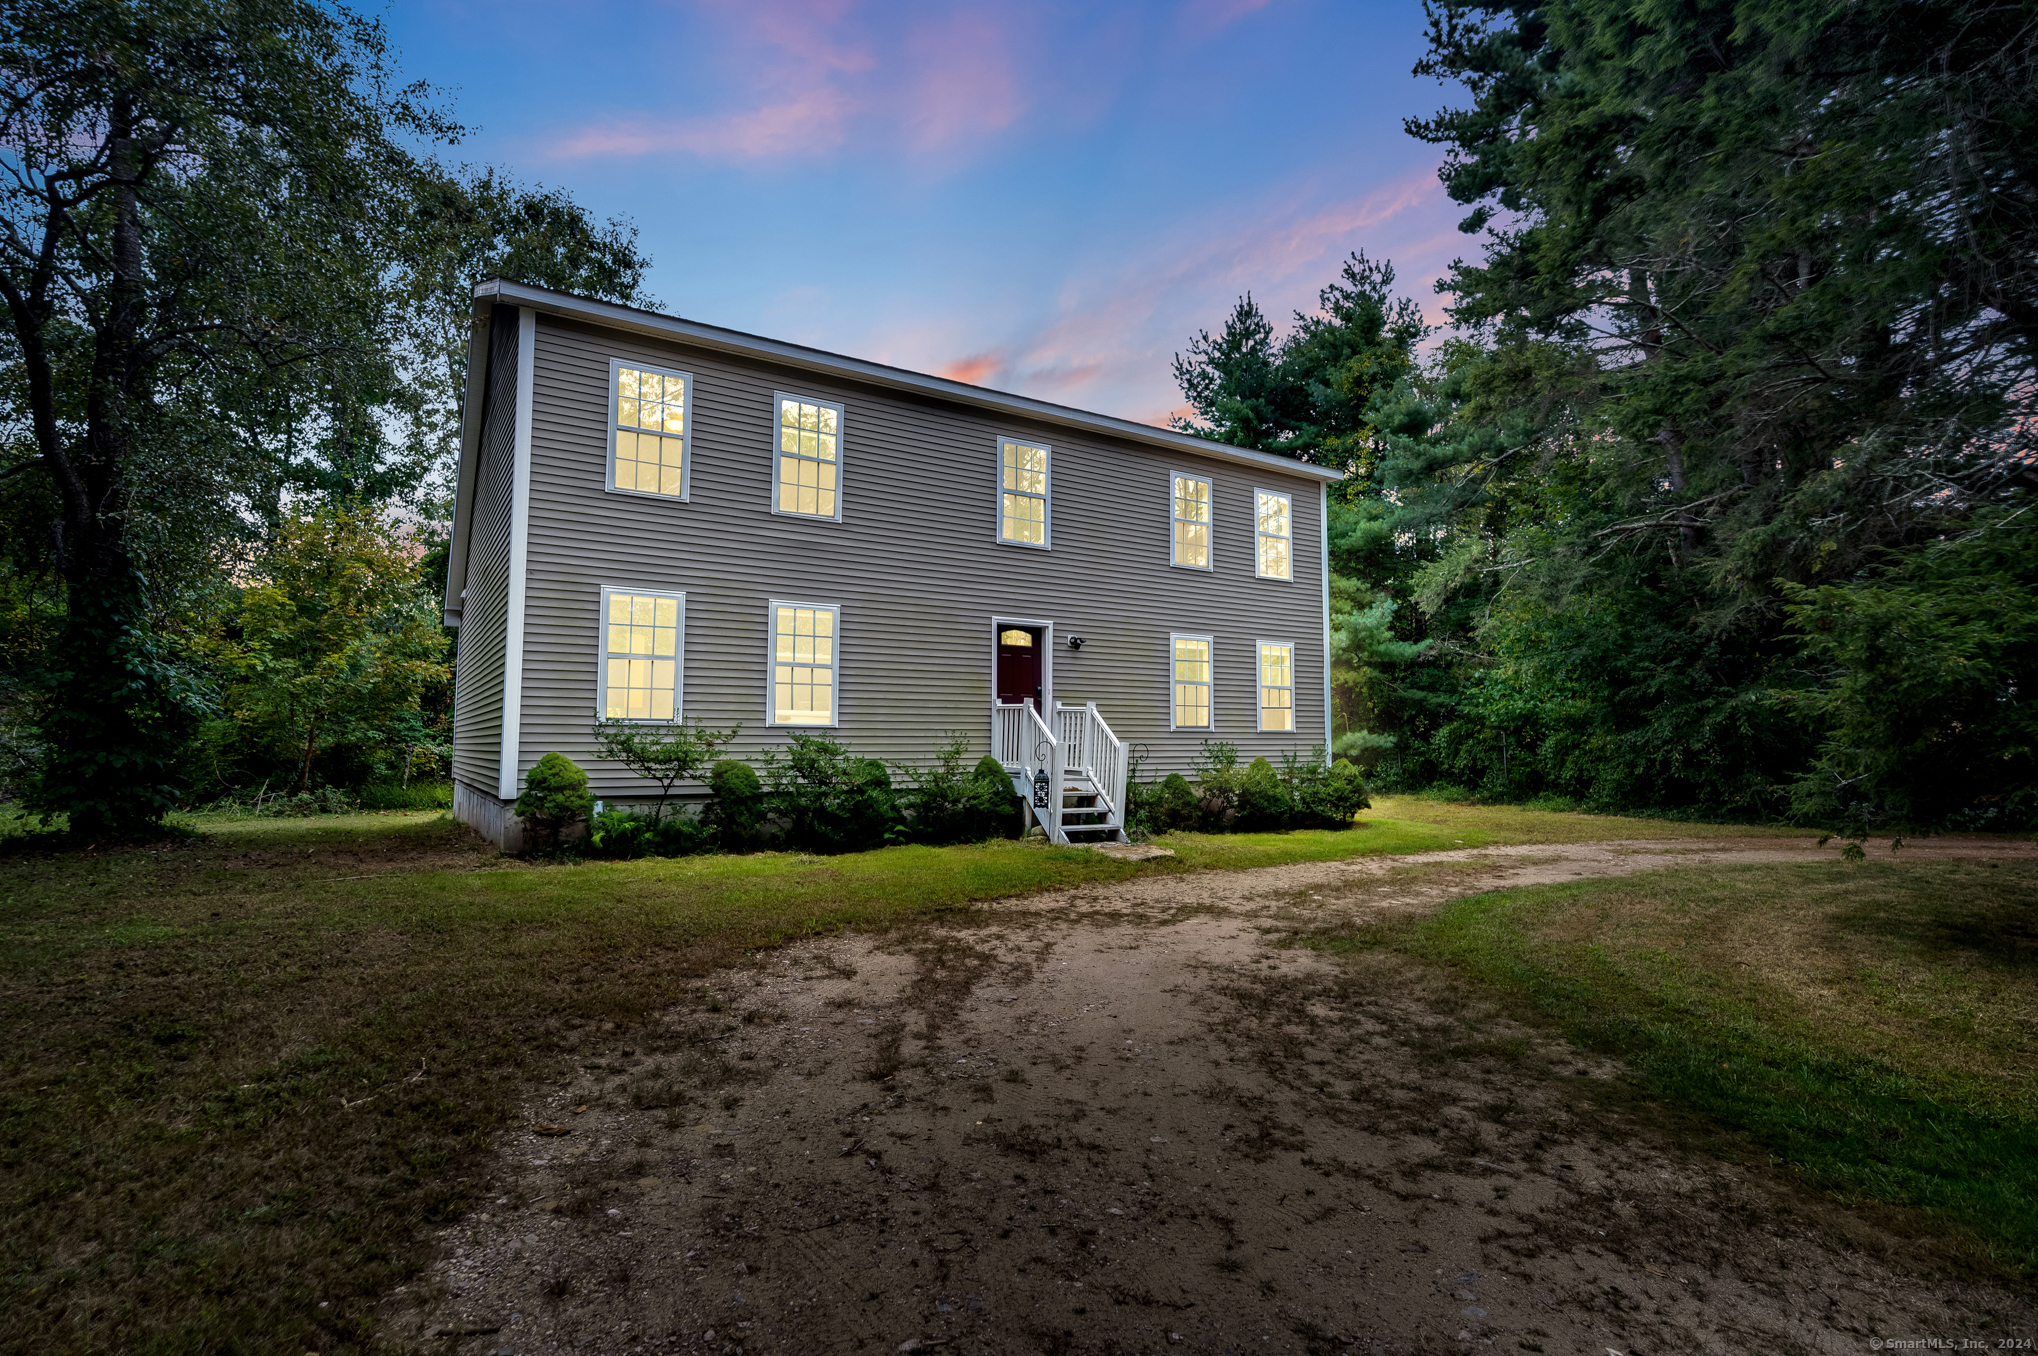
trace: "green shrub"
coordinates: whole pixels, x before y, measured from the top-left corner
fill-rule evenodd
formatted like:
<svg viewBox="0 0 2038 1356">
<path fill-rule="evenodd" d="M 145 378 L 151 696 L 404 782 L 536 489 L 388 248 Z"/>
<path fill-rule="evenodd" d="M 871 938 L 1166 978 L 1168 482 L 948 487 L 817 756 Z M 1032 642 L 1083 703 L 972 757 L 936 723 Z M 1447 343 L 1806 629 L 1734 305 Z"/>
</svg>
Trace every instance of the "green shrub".
<svg viewBox="0 0 2038 1356">
<path fill-rule="evenodd" d="M 1243 831 L 1260 832 L 1284 830 L 1292 826 L 1296 810 L 1294 790 L 1276 771 L 1266 758 L 1258 756 L 1238 779 L 1235 800 L 1236 826 Z"/>
<path fill-rule="evenodd" d="M 961 765 L 969 744 L 968 737 L 955 733 L 938 753 L 934 765 L 916 772 L 906 769 L 916 782 L 905 798 L 911 813 L 908 831 L 913 841 L 935 845 L 976 842 L 1008 834 L 1014 824 L 1014 797 L 1009 779 L 995 759 L 986 754 L 966 776 Z"/>
<path fill-rule="evenodd" d="M 1345 829 L 1359 810 L 1370 808 L 1369 792 L 1360 769 L 1350 761 L 1340 758 L 1327 769 L 1322 768 L 1319 748 L 1318 757 L 1295 769 L 1291 776 L 1299 820 L 1305 825 Z"/>
<path fill-rule="evenodd" d="M 770 809 L 784 821 L 788 845 L 815 853 L 835 853 L 873 849 L 905 839 L 908 828 L 888 771 L 881 761 L 857 757 L 841 742 L 821 734 L 792 733 L 786 751 L 768 751 L 764 759 Z"/>
<path fill-rule="evenodd" d="M 753 850 L 762 839 L 768 807 L 762 784 L 755 771 L 746 764 L 734 759 L 723 759 L 712 765 L 707 780 L 712 797 L 702 816 L 702 823 L 711 832 L 724 850 L 739 852 Z"/>
<path fill-rule="evenodd" d="M 711 826 L 683 811 L 667 812 L 657 808 L 649 812 L 633 807 L 599 806 L 589 818 L 586 849 L 587 856 L 606 859 L 632 859 L 642 857 L 675 857 L 714 851 L 719 836 Z"/>
<path fill-rule="evenodd" d="M 556 849 L 566 828 L 589 813 L 592 801 L 585 772 L 563 754 L 552 752 L 545 755 L 526 775 L 525 788 L 515 803 L 515 812 L 534 828 L 540 839 L 540 845 Z"/>
<path fill-rule="evenodd" d="M 1189 830 L 1196 828 L 1201 820 L 1202 804 L 1196 788 L 1180 773 L 1172 773 L 1162 780 L 1153 799 L 1151 821 L 1156 831 Z"/>
</svg>

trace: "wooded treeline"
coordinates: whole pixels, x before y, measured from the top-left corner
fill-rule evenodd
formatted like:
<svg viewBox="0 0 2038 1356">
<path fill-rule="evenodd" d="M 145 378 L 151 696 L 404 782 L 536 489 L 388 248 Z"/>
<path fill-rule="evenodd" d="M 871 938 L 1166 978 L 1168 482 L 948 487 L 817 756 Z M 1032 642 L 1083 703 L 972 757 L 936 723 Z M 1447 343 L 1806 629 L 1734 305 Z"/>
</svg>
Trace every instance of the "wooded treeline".
<svg viewBox="0 0 2038 1356">
<path fill-rule="evenodd" d="M 1407 128 L 1439 148 L 1475 254 L 1443 282 L 1451 328 L 1432 334 L 1385 262 L 1354 255 L 1310 311 L 1279 332 L 1249 297 L 1176 362 L 1195 432 L 1345 468 L 1331 519 L 1339 752 L 1363 759 L 1379 784 L 1714 816 L 1789 816 L 1836 827 L 2012 827 L 2037 817 L 2030 685 L 2038 664 L 2034 329 L 2038 326 L 2037 3 L 1641 4 L 1634 0 L 1474 5 L 1431 5 L 1424 74 L 1455 84 L 1464 103 Z M 646 263 L 627 224 L 596 221 L 564 195 L 442 158 L 463 133 L 430 90 L 401 80 L 379 23 L 318 0 L 0 0 L 0 403 L 0 772 L 19 799 L 89 835 L 148 827 L 170 807 L 267 789 L 305 796 L 444 773 L 450 640 L 436 619 L 473 281 L 493 274 L 640 305 Z"/>
<path fill-rule="evenodd" d="M 1442 282 L 1452 329 L 1428 338 L 1387 265 L 1359 257 L 1281 337 L 1249 298 L 1177 362 L 1182 384 L 1207 435 L 1348 468 L 1331 517 L 1339 750 L 1366 757 L 1385 786 L 1458 785 L 1485 795 L 1719 816 L 1788 816 L 1836 828 L 2022 827 L 2038 819 L 2031 686 L 2038 669 L 2034 339 L 2038 341 L 2037 6 L 2027 3 L 1708 4 L 1666 8 L 1617 0 L 1429 6 L 1430 49 L 1417 72 L 1456 82 L 1470 101 L 1407 128 L 1445 151 L 1443 177 L 1481 251 Z"/>
<path fill-rule="evenodd" d="M 0 457 L 0 700 L 9 787 L 30 807 L 89 835 L 145 827 L 175 805 L 270 792 L 335 803 L 334 790 L 444 775 L 451 639 L 437 620 L 474 282 L 495 273 L 623 302 L 641 302 L 645 263 L 626 224 L 596 221 L 564 195 L 436 156 L 463 134 L 426 87 L 400 81 L 380 23 L 316 0 L 0 0 L 0 297 L 7 307 L 0 389 L 9 417 Z"/>
</svg>

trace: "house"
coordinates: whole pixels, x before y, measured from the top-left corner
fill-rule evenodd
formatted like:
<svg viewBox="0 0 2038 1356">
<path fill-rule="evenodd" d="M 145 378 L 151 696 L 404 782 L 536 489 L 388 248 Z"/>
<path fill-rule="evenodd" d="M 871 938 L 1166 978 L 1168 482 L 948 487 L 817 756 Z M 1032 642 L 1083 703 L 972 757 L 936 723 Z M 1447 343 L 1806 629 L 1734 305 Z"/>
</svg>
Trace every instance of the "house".
<svg viewBox="0 0 2038 1356">
<path fill-rule="evenodd" d="M 508 850 L 521 844 L 512 804 L 531 765 L 555 749 L 587 768 L 596 796 L 622 801 L 645 796 L 645 782 L 594 754 L 596 717 L 741 726 L 729 755 L 755 763 L 794 730 L 824 730 L 866 756 L 924 766 L 952 731 L 1000 759 L 1052 838 L 1085 819 L 1118 834 L 1131 764 L 1152 776 L 1191 768 L 1205 741 L 1229 741 L 1247 759 L 1328 744 L 1326 488 L 1336 471 L 1145 425 L 636 309 L 502 281 L 477 286 L 445 618 L 458 631 L 453 760 L 456 816 Z"/>
</svg>

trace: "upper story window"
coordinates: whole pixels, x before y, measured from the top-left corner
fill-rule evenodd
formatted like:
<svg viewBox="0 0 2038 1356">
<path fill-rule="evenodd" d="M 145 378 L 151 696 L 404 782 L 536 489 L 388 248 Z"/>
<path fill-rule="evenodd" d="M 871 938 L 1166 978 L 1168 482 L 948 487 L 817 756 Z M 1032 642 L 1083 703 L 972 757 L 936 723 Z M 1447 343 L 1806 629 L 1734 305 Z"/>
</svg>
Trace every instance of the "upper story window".
<svg viewBox="0 0 2038 1356">
<path fill-rule="evenodd" d="M 770 725 L 835 726 L 839 667 L 839 606 L 775 601 L 769 603 L 772 638 Z"/>
<path fill-rule="evenodd" d="M 684 594 L 602 589 L 603 641 L 602 715 L 609 719 L 659 721 L 672 721 L 680 710 L 680 695 Z"/>
<path fill-rule="evenodd" d="M 1172 729 L 1212 729 L 1213 657 L 1212 637 L 1176 634 L 1170 636 L 1172 677 Z"/>
<path fill-rule="evenodd" d="M 687 499 L 689 469 L 687 451 L 691 378 L 688 373 L 631 365 L 618 360 L 611 363 L 613 380 L 610 485 L 613 490 Z"/>
<path fill-rule="evenodd" d="M 840 520 L 843 411 L 841 405 L 780 393 L 776 394 L 778 438 L 775 513 Z"/>
<path fill-rule="evenodd" d="M 1264 731 L 1294 731 L 1293 687 L 1293 646 L 1288 644 L 1262 641 L 1258 643 L 1259 687 L 1259 730 Z"/>
<path fill-rule="evenodd" d="M 1259 577 L 1287 580 L 1292 578 L 1292 496 L 1287 493 L 1256 490 L 1256 569 Z"/>
<path fill-rule="evenodd" d="M 1000 495 L 999 540 L 1008 543 L 1044 547 L 1049 547 L 1049 505 L 1050 447 L 1008 438 L 1000 438 Z"/>
<path fill-rule="evenodd" d="M 1176 473 L 1172 479 L 1172 514 L 1173 518 L 1172 563 L 1178 566 L 1202 569 L 1211 569 L 1211 515 L 1212 489 L 1210 480 Z"/>
</svg>

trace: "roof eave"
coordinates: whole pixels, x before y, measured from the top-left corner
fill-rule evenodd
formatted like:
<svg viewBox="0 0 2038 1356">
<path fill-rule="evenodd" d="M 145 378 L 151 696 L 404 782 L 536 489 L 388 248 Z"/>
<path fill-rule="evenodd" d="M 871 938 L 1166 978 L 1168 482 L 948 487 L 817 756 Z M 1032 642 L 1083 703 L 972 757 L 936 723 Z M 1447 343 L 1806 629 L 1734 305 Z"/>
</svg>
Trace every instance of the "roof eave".
<svg viewBox="0 0 2038 1356">
<path fill-rule="evenodd" d="M 541 313 L 580 320 L 875 385 L 1043 423 L 1120 438 L 1177 453 L 1248 466 L 1271 473 L 1328 483 L 1343 479 L 1343 471 L 1268 453 L 1210 441 L 1167 429 L 833 353 L 647 311 L 499 279 L 490 279 L 475 286 L 477 306 L 485 300 L 528 307 Z"/>
</svg>

